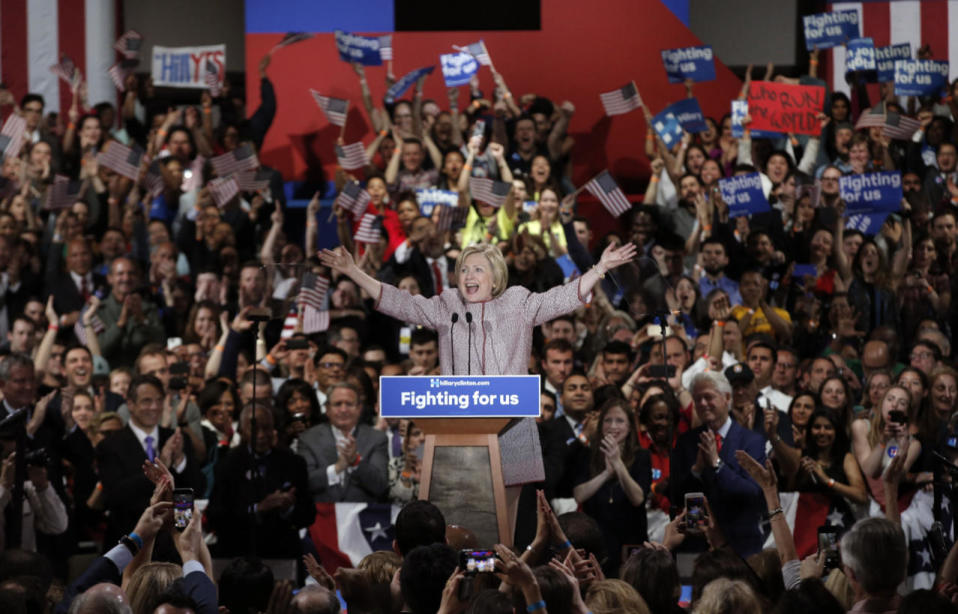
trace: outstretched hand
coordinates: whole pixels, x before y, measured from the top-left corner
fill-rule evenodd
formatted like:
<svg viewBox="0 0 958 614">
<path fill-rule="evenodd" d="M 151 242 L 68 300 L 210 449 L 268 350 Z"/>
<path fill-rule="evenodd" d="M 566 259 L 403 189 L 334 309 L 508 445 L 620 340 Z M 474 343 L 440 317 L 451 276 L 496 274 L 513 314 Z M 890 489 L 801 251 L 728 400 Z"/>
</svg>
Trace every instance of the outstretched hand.
<svg viewBox="0 0 958 614">
<path fill-rule="evenodd" d="M 636 248 L 634 244 L 630 242 L 619 247 L 615 247 L 611 244 L 608 246 L 600 257 L 599 266 L 603 273 L 618 267 L 634 259 L 636 252 Z"/>
<path fill-rule="evenodd" d="M 351 254 L 344 247 L 340 246 L 333 250 L 326 249 L 321 251 L 319 255 L 320 260 L 323 265 L 332 269 L 341 274 L 348 274 L 355 265 L 355 262 Z"/>
</svg>

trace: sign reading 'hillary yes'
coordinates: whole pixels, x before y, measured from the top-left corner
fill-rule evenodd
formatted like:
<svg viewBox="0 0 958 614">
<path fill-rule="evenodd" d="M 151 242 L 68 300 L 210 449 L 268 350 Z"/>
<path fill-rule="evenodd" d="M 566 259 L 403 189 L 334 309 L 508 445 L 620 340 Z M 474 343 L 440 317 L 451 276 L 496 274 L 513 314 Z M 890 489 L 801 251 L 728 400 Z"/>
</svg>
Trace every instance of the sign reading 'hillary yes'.
<svg viewBox="0 0 958 614">
<path fill-rule="evenodd" d="M 186 88 L 199 88 L 204 89 L 210 87 L 205 78 L 207 61 L 212 62 L 216 67 L 219 75 L 225 75 L 226 59 L 226 44 L 186 47 L 167 47 L 153 46 L 151 76 L 155 86 Z"/>
</svg>

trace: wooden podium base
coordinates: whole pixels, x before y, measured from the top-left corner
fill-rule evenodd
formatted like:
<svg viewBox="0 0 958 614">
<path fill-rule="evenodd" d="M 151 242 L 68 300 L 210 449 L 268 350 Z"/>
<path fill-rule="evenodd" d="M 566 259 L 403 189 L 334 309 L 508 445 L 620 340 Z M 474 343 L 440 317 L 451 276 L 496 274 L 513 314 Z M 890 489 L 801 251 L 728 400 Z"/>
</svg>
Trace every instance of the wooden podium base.
<svg viewBox="0 0 958 614">
<path fill-rule="evenodd" d="M 498 436 L 510 420 L 495 418 L 456 418 L 452 419 L 422 419 L 414 421 L 426 435 L 418 498 L 434 503 L 441 510 L 448 524 L 456 524 L 473 531 L 477 536 L 482 547 L 490 547 L 497 542 L 511 547 L 513 540 L 519 487 L 505 488 Z"/>
</svg>

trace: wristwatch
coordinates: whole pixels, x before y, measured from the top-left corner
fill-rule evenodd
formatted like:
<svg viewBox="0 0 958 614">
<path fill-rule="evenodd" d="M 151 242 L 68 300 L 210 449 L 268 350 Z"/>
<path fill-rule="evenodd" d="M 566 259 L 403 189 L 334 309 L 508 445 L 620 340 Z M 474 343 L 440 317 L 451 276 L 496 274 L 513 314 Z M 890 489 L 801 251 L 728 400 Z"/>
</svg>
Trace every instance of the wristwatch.
<svg viewBox="0 0 958 614">
<path fill-rule="evenodd" d="M 721 459 L 721 458 L 717 459 L 713 467 L 713 471 L 717 472 L 723 467 L 723 463 Z"/>
</svg>

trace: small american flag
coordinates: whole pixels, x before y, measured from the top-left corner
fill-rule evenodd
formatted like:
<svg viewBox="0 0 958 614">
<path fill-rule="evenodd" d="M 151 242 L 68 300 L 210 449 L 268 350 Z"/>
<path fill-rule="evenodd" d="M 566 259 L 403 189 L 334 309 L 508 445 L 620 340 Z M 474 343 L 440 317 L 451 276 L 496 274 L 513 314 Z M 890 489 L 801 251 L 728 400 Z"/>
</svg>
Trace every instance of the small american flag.
<svg viewBox="0 0 958 614">
<path fill-rule="evenodd" d="M 362 188 L 358 182 L 347 182 L 337 198 L 335 203 L 352 213 L 354 217 L 359 217 L 364 213 L 370 200 L 370 196 L 367 191 Z"/>
<path fill-rule="evenodd" d="M 139 173 L 139 168 L 144 156 L 144 151 L 137 144 L 132 147 L 128 147 L 117 141 L 111 141 L 106 145 L 106 149 L 97 155 L 97 164 L 113 170 L 119 174 L 135 181 Z"/>
<path fill-rule="evenodd" d="M 203 170 L 206 160 L 204 156 L 197 155 L 191 163 L 189 168 L 184 171 L 181 188 L 184 193 L 202 188 Z"/>
<path fill-rule="evenodd" d="M 379 35 L 380 57 L 382 61 L 393 61 L 392 35 Z"/>
<path fill-rule="evenodd" d="M 642 102 L 640 98 L 634 82 L 631 82 L 616 90 L 600 94 L 600 98 L 607 115 L 611 116 L 628 113 L 642 106 Z"/>
<path fill-rule="evenodd" d="M 126 59 L 134 59 L 138 58 L 142 45 L 143 38 L 141 34 L 134 30 L 128 30 L 114 43 L 114 49 L 123 55 Z"/>
<path fill-rule="evenodd" d="M 314 273 L 308 272 L 303 275 L 300 286 L 300 290 L 297 302 L 302 305 L 311 306 L 319 311 L 324 308 L 326 296 L 330 282 L 325 278 Z"/>
<path fill-rule="evenodd" d="M 378 243 L 381 238 L 381 234 L 379 218 L 376 214 L 371 213 L 367 213 L 363 215 L 358 228 L 353 238 L 356 242 L 369 244 Z"/>
<path fill-rule="evenodd" d="M 486 203 L 498 208 L 504 203 L 512 188 L 511 184 L 506 182 L 502 182 L 488 178 L 476 178 L 474 177 L 469 179 L 471 197 L 476 200 Z"/>
<path fill-rule="evenodd" d="M 144 185 L 151 197 L 155 197 L 163 193 L 165 186 L 163 178 L 162 166 L 159 160 L 154 160 L 148 165 L 144 180 Z"/>
<path fill-rule="evenodd" d="M 219 97 L 221 91 L 222 77 L 217 64 L 210 59 L 207 59 L 204 68 L 204 81 L 210 92 L 213 97 Z"/>
<path fill-rule="evenodd" d="M 297 308 L 295 304 L 291 304 L 288 312 L 284 320 L 283 327 L 281 333 L 281 339 L 288 339 L 294 334 L 298 323 Z"/>
<path fill-rule="evenodd" d="M 232 174 L 257 169 L 259 166 L 258 158 L 249 143 L 245 143 L 232 151 L 212 158 L 211 162 L 217 174 L 221 177 L 225 177 Z"/>
<path fill-rule="evenodd" d="M 269 171 L 264 169 L 260 169 L 255 171 L 244 171 L 237 174 L 237 182 L 240 190 L 252 192 L 266 189 L 269 185 L 271 175 Z"/>
<path fill-rule="evenodd" d="M 43 208 L 46 210 L 55 211 L 65 209 L 71 207 L 81 197 L 86 184 L 79 181 L 72 181 L 68 176 L 57 174 L 47 193 L 47 198 Z"/>
<path fill-rule="evenodd" d="M 133 73 L 139 62 L 134 59 L 124 59 L 111 66 L 107 71 L 118 91 L 125 92 L 125 82 L 128 76 Z"/>
<path fill-rule="evenodd" d="M 314 90 L 310 89 L 310 92 L 318 106 L 322 109 L 331 124 L 341 127 L 345 125 L 349 104 L 348 100 L 324 96 Z"/>
<path fill-rule="evenodd" d="M 335 148 L 338 164 L 343 168 L 347 170 L 352 170 L 364 168 L 369 162 L 367 157 L 365 148 L 361 142 L 341 146 L 336 144 Z"/>
<path fill-rule="evenodd" d="M 76 86 L 82 79 L 82 75 L 79 69 L 71 58 L 65 54 L 62 55 L 59 63 L 49 67 L 52 73 L 64 81 L 72 87 Z"/>
<path fill-rule="evenodd" d="M 274 49 L 287 46 L 313 38 L 315 34 L 304 32 L 287 32 L 278 44 L 274 45 Z"/>
<path fill-rule="evenodd" d="M 861 114 L 855 126 L 856 130 L 864 128 L 884 126 L 885 120 L 885 113 L 884 104 L 882 103 L 873 107 L 866 112 Z"/>
<path fill-rule="evenodd" d="M 22 149 L 26 127 L 26 123 L 25 119 L 16 113 L 12 113 L 5 122 L 0 133 L 0 160 L 8 157 L 13 158 L 17 157 Z"/>
<path fill-rule="evenodd" d="M 318 310 L 306 304 L 303 311 L 303 332 L 307 335 L 328 330 L 330 321 L 329 311 L 325 310 Z"/>
<path fill-rule="evenodd" d="M 921 121 L 906 117 L 896 112 L 888 112 L 886 115 L 883 130 L 884 135 L 892 139 L 910 140 L 915 133 L 921 126 Z"/>
<path fill-rule="evenodd" d="M 492 66 L 491 58 L 482 39 L 478 42 L 463 46 L 452 45 L 453 48 L 458 51 L 470 54 L 476 58 L 480 65 Z"/>
<path fill-rule="evenodd" d="M 630 203 L 609 172 L 605 170 L 591 180 L 585 185 L 585 189 L 592 193 L 615 218 L 632 209 Z"/>
<path fill-rule="evenodd" d="M 86 345 L 88 341 L 87 332 L 86 328 L 83 324 L 83 317 L 89 307 L 85 305 L 81 310 L 80 316 L 77 320 L 74 326 L 74 333 L 81 345 Z M 95 313 L 91 318 L 91 324 L 94 334 L 98 335 L 106 330 L 104 323 Z"/>
<path fill-rule="evenodd" d="M 239 186 L 234 176 L 215 179 L 210 181 L 208 185 L 210 194 L 218 207 L 222 208 L 239 194 Z"/>
<path fill-rule="evenodd" d="M 440 232 L 444 232 L 451 229 L 454 219 L 457 207 L 453 207 L 445 204 L 437 204 L 435 208 L 435 212 L 434 216 L 437 230 Z"/>
</svg>

